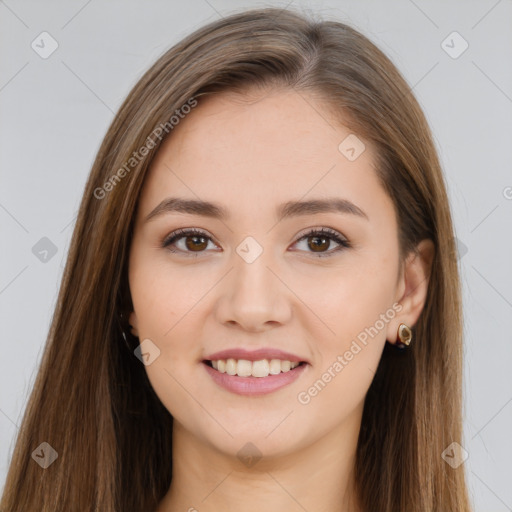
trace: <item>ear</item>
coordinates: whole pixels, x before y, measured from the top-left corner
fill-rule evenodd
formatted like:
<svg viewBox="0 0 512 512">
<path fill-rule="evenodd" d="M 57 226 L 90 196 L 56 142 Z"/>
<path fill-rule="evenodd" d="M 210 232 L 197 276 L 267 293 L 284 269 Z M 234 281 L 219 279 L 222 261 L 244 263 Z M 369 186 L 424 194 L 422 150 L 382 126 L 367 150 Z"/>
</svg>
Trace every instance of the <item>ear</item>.
<svg viewBox="0 0 512 512">
<path fill-rule="evenodd" d="M 137 317 L 134 311 L 132 311 L 129 316 L 129 324 L 131 328 L 131 332 L 134 336 L 139 337 L 138 330 L 138 324 Z"/>
<path fill-rule="evenodd" d="M 433 259 L 435 254 L 435 248 L 431 239 L 424 239 L 417 245 L 416 250 L 410 252 L 405 261 L 398 280 L 396 300 L 402 307 L 393 320 L 388 323 L 387 340 L 394 344 L 397 340 L 397 334 L 399 325 L 403 323 L 412 328 L 416 323 L 425 305 Z"/>
</svg>

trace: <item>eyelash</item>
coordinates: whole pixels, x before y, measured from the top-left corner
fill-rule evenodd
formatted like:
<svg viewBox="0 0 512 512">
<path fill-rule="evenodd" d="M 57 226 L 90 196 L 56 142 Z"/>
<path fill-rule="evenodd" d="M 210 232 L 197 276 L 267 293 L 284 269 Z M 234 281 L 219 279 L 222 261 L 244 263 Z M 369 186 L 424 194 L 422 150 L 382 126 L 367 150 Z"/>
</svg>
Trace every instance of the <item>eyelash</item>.
<svg viewBox="0 0 512 512">
<path fill-rule="evenodd" d="M 345 239 L 339 235 L 336 231 L 329 228 L 312 228 L 294 243 L 297 243 L 303 240 L 314 236 L 321 237 L 325 237 L 338 243 L 339 247 L 324 253 L 311 253 L 318 257 L 328 257 L 344 249 L 351 247 L 350 243 Z M 192 252 L 173 249 L 170 246 L 179 239 L 194 236 L 199 236 L 213 242 L 213 240 L 203 231 L 196 229 L 185 229 L 180 229 L 172 233 L 163 240 L 162 248 L 167 248 L 170 252 L 175 253 L 193 254 Z M 200 251 L 196 253 L 195 258 L 201 253 L 206 251 Z"/>
</svg>

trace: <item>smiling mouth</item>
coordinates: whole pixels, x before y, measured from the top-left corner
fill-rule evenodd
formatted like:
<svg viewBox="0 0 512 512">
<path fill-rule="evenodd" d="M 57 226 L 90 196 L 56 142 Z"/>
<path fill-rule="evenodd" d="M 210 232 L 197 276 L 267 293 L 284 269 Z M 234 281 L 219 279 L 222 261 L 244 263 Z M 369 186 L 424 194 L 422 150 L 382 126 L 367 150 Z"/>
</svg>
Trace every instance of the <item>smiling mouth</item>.
<svg viewBox="0 0 512 512">
<path fill-rule="evenodd" d="M 203 360 L 202 362 L 220 373 L 224 373 L 231 376 L 264 378 L 265 377 L 291 372 L 296 368 L 309 364 L 303 361 L 299 362 L 293 362 L 285 360 L 275 359 L 264 359 L 255 361 L 251 361 L 242 359 L 231 359 L 209 360 Z"/>
</svg>

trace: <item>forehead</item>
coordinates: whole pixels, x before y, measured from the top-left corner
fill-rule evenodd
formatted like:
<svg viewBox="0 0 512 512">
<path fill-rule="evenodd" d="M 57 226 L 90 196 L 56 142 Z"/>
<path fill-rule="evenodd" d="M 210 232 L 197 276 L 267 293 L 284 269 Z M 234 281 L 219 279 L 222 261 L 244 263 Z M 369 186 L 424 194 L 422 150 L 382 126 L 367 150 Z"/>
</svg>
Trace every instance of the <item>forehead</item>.
<svg viewBox="0 0 512 512">
<path fill-rule="evenodd" d="M 384 195 L 374 169 L 373 151 L 369 144 L 359 139 L 334 117 L 326 105 L 303 91 L 299 93 L 293 90 L 274 90 L 246 96 L 230 92 L 198 98 L 198 105 L 178 123 L 159 150 L 148 172 L 142 194 L 141 205 L 146 210 L 167 195 L 206 199 L 256 213 L 265 202 L 282 203 L 283 199 L 297 199 L 309 195 L 317 197 L 335 194 L 357 196 L 364 202 L 364 196 Z M 361 144 L 355 148 L 361 154 L 355 159 L 348 159 L 345 152 L 347 140 Z"/>
<path fill-rule="evenodd" d="M 286 163 L 286 168 L 304 161 L 323 164 L 326 158 L 337 158 L 339 154 L 338 146 L 342 139 L 350 133 L 348 129 L 335 119 L 328 106 L 307 93 L 286 89 L 278 89 L 269 91 L 249 92 L 245 94 L 228 92 L 200 97 L 198 106 L 182 121 L 162 149 L 173 153 L 175 157 L 186 157 L 188 153 L 193 153 L 195 157 L 202 157 L 244 162 L 250 168 L 250 160 L 256 158 L 261 162 L 266 162 L 269 169 Z M 298 170 L 303 166 L 295 165 Z"/>
</svg>

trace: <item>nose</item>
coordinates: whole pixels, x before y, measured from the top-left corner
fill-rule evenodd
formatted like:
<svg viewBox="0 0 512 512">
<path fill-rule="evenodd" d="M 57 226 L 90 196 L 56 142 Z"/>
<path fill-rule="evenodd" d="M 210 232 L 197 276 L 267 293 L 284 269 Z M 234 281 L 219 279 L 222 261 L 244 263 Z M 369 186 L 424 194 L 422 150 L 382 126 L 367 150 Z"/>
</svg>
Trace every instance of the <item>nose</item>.
<svg viewBox="0 0 512 512">
<path fill-rule="evenodd" d="M 275 266 L 264 251 L 256 260 L 249 263 L 235 253 L 234 266 L 225 279 L 218 291 L 219 295 L 216 311 L 217 321 L 232 327 L 237 325 L 242 329 L 249 332 L 261 332 L 288 322 L 291 316 L 291 300 L 292 292 L 287 288 L 274 268 Z"/>
</svg>

